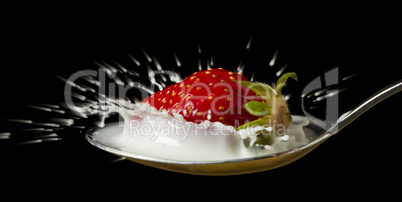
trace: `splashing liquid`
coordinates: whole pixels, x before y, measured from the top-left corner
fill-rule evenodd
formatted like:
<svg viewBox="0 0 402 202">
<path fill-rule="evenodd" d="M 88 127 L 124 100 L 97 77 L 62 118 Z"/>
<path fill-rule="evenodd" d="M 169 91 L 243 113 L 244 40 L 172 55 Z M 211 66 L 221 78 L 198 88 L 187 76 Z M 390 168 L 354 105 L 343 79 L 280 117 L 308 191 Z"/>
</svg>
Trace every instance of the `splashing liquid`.
<svg viewBox="0 0 402 202">
<path fill-rule="evenodd" d="M 99 70 L 83 70 L 74 74 L 67 79 L 61 76 L 56 76 L 66 84 L 64 89 L 66 102 L 60 105 L 46 104 L 32 105 L 26 106 L 33 109 L 51 113 L 50 121 L 46 123 L 35 122 L 34 120 L 8 120 L 28 125 L 38 125 L 42 124 L 40 129 L 41 133 L 33 138 L 20 143 L 25 144 L 40 143 L 46 141 L 56 141 L 64 139 L 56 131 L 60 131 L 64 128 L 71 128 L 81 130 L 87 129 L 88 124 L 93 117 L 99 117 L 92 123 L 100 128 L 98 138 L 123 150 L 152 155 L 159 158 L 171 158 L 175 155 L 182 160 L 206 160 L 239 158 L 278 152 L 306 143 L 303 132 L 301 128 L 306 122 L 302 120 L 288 128 L 288 135 L 276 138 L 273 144 L 262 150 L 256 150 L 250 149 L 245 141 L 250 135 L 236 133 L 233 127 L 207 121 L 201 124 L 188 123 L 179 115 L 172 117 L 163 112 L 149 113 L 149 109 L 145 110 L 138 105 L 140 100 L 174 83 L 180 82 L 184 76 L 176 71 L 163 68 L 157 57 L 141 49 L 145 62 L 129 54 L 128 57 L 133 65 L 133 69 L 117 62 L 93 61 Z M 203 58 L 201 54 L 205 54 L 198 42 L 198 64 L 194 70 L 199 70 L 212 68 L 216 65 L 212 54 Z M 185 67 L 176 52 L 172 53 L 172 58 L 177 69 Z M 120 114 L 118 124 L 107 125 L 108 118 L 113 117 L 115 113 Z M 278 50 L 267 65 L 271 69 L 278 63 Z M 14 134 L 7 131 L 1 131 L 0 139 L 12 139 Z M 246 63 L 242 59 L 234 70 L 242 73 L 245 69 Z M 245 47 L 247 51 L 251 49 L 252 41 L 252 36 Z M 285 64 L 277 73 L 278 78 L 289 64 Z M 143 110 L 141 115 L 131 115 L 139 110 Z M 155 119 L 164 124 L 155 124 Z M 251 80 L 255 79 L 253 72 Z M 192 152 L 182 152 L 188 150 Z"/>
<path fill-rule="evenodd" d="M 224 160 L 222 161 L 265 155 L 285 151 L 302 145 L 308 142 L 302 128 L 308 124 L 308 119 L 300 117 L 294 117 L 294 121 L 289 127 L 286 135 L 280 137 L 274 136 L 271 145 L 264 148 L 254 148 L 247 145 L 250 141 L 249 139 L 256 135 L 253 131 L 242 131 L 236 132 L 235 128 L 231 126 L 226 126 L 219 122 L 213 122 L 205 121 L 199 124 L 185 121 L 183 117 L 179 114 L 170 115 L 166 112 L 161 112 L 146 104 L 140 104 L 136 110 L 119 109 L 119 113 L 124 117 L 124 122 L 116 123 L 109 125 L 95 132 L 92 137 L 99 143 L 124 152 L 147 157 L 179 161 L 209 161 Z"/>
</svg>

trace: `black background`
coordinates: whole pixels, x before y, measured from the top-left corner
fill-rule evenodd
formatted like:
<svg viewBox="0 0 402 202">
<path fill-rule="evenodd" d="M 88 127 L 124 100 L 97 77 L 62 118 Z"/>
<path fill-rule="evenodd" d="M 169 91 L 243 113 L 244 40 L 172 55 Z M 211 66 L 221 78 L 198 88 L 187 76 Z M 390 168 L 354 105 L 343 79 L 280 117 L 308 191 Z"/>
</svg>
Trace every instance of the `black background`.
<svg viewBox="0 0 402 202">
<path fill-rule="evenodd" d="M 197 18 L 190 17 L 189 13 L 177 14 L 175 18 L 168 14 L 154 15 L 150 13 L 136 15 L 129 13 L 116 16 L 104 11 L 90 13 L 86 18 L 77 17 L 74 12 L 30 12 L 26 15 L 19 16 L 15 14 L 4 20 L 3 27 L 0 89 L 1 93 L 1 124 L 4 131 L 15 126 L 3 120 L 9 118 L 42 118 L 47 115 L 28 109 L 23 105 L 40 103 L 57 104 L 62 101 L 64 84 L 53 75 L 67 76 L 81 69 L 94 68 L 92 60 L 116 61 L 129 64 L 127 53 L 144 60 L 141 49 L 155 55 L 163 65 L 173 63 L 173 50 L 183 63 L 182 74 L 189 74 L 196 70 L 198 60 L 197 43 L 206 55 L 213 54 L 216 67 L 234 69 L 242 59 L 246 63 L 245 76 L 260 68 L 267 68 L 266 75 L 255 75 L 257 80 L 266 81 L 286 62 L 290 64 L 287 70 L 298 72 L 299 82 L 288 82 L 294 89 L 290 102 L 291 110 L 296 114 L 301 114 L 299 97 L 306 84 L 332 68 L 339 67 L 340 77 L 358 74 L 344 84 L 350 88 L 339 97 L 341 110 L 350 110 L 375 92 L 401 78 L 400 73 L 400 35 L 392 16 L 367 13 L 343 20 L 333 18 L 320 21 L 318 16 L 305 19 L 294 18 L 285 22 L 278 21 L 281 17 L 260 16 L 247 18 L 218 15 L 210 18 L 194 14 Z M 155 194 L 147 197 L 163 196 L 169 190 L 169 197 L 184 198 L 182 192 L 198 198 L 213 193 L 220 193 L 224 196 L 268 197 L 280 193 L 285 197 L 302 197 L 312 193 L 323 192 L 332 198 L 341 195 L 355 196 L 390 195 L 392 186 L 400 179 L 400 138 L 399 121 L 401 95 L 397 94 L 370 110 L 350 125 L 303 158 L 289 165 L 267 172 L 236 176 L 210 177 L 181 174 L 160 170 L 125 161 L 109 164 L 116 158 L 88 144 L 84 138 L 85 131 L 71 131 L 71 137 L 65 137 L 63 141 L 20 146 L 15 146 L 2 140 L 0 175 L 7 177 L 2 183 L 6 188 L 31 191 L 40 196 L 50 192 L 69 193 L 92 191 L 92 195 L 123 195 L 128 192 L 134 197 L 148 189 Z M 275 50 L 279 50 L 278 65 L 269 70 L 268 64 Z M 252 42 L 250 51 L 245 51 L 245 46 L 252 35 Z"/>
</svg>

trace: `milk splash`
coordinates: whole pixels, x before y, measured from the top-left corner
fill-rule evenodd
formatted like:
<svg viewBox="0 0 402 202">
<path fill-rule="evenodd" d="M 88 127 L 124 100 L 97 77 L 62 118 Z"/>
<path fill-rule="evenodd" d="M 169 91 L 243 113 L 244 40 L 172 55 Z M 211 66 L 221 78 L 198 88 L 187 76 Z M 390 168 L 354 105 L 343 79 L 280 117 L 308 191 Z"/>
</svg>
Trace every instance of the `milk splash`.
<svg viewBox="0 0 402 202">
<path fill-rule="evenodd" d="M 27 125 L 31 127 L 42 126 L 40 135 L 21 143 L 29 144 L 47 141 L 58 141 L 63 139 L 63 128 L 70 128 L 80 130 L 86 130 L 93 116 L 100 117 L 94 123 L 99 128 L 97 136 L 100 140 L 107 140 L 104 145 L 113 145 L 130 152 L 162 158 L 176 158 L 184 160 L 198 160 L 229 159 L 253 156 L 285 151 L 306 143 L 302 127 L 307 124 L 307 120 L 294 118 L 295 122 L 289 126 L 284 136 L 274 137 L 271 145 L 259 148 L 249 147 L 257 137 L 255 131 L 236 131 L 233 127 L 207 121 L 198 124 L 185 121 L 181 115 L 175 114 L 171 116 L 164 112 L 150 112 L 150 108 L 145 105 L 141 107 L 138 103 L 142 99 L 171 84 L 180 82 L 185 75 L 180 74 L 178 69 L 193 65 L 180 61 L 178 55 L 173 54 L 176 66 L 169 70 L 163 68 L 156 57 L 142 50 L 146 60 L 142 61 L 140 56 L 128 55 L 132 62 L 132 67 L 120 64 L 116 62 L 94 61 L 98 69 L 81 70 L 65 78 L 61 76 L 56 76 L 66 83 L 64 91 L 65 95 L 65 102 L 59 105 L 47 104 L 31 105 L 35 109 L 51 113 L 50 123 L 41 123 L 34 120 L 8 119 L 9 121 Z M 199 53 L 198 60 L 198 70 L 212 68 L 215 64 L 212 55 L 207 58 L 207 65 L 203 66 L 200 44 L 198 44 Z M 121 124 L 108 125 L 104 127 L 108 117 L 113 116 L 113 112 L 120 114 Z M 12 131 L 1 131 L 0 139 L 11 140 L 17 135 Z M 242 59 L 235 71 L 244 72 L 245 63 Z M 276 61 L 278 55 L 277 51 L 268 66 L 277 66 Z M 285 64 L 276 75 L 278 77 L 289 64 Z M 133 89 L 137 91 L 134 96 L 126 94 Z M 245 49 L 249 50 L 252 39 L 251 37 Z M 145 82 L 139 82 L 143 76 L 147 77 Z M 254 80 L 254 73 L 253 73 L 250 80 Z M 257 130 L 261 128 L 253 128 Z"/>
<path fill-rule="evenodd" d="M 68 80 L 65 90 L 66 98 L 71 97 L 71 92 L 73 87 L 90 94 L 99 101 L 84 100 L 88 103 L 78 105 L 71 99 L 66 99 L 66 105 L 81 116 L 87 116 L 93 114 L 99 115 L 99 119 L 95 124 L 104 128 L 106 119 L 114 112 L 120 114 L 120 123 L 111 128 L 100 129 L 96 139 L 107 145 L 129 153 L 165 159 L 192 161 L 226 160 L 259 156 L 285 151 L 307 143 L 307 141 L 301 128 L 307 124 L 308 120 L 302 120 L 290 126 L 283 136 L 272 136 L 272 144 L 265 146 L 254 145 L 260 130 L 264 129 L 270 131 L 272 127 L 252 127 L 238 131 L 234 127 L 224 125 L 219 122 L 211 122 L 207 120 L 200 123 L 187 122 L 182 115 L 173 113 L 173 117 L 165 111 L 159 111 L 145 103 L 131 102 L 126 96 L 128 90 L 134 88 L 141 93 L 139 97 L 144 98 L 153 93 L 158 89 L 166 86 L 165 82 L 155 85 L 157 80 L 169 80 L 173 83 L 180 81 L 180 76 L 174 72 L 148 69 L 151 86 L 129 80 L 128 85 L 118 85 L 117 89 L 115 85 L 124 81 L 119 77 L 121 72 L 116 68 L 104 64 L 99 71 L 85 70 L 73 74 Z M 77 84 L 83 81 L 92 84 L 99 90 L 92 90 Z M 107 135 L 101 131 L 110 131 L 114 136 Z M 103 134 L 109 138 L 104 138 Z"/>
<path fill-rule="evenodd" d="M 179 114 L 170 115 L 165 111 L 160 112 L 147 104 L 137 104 L 135 110 L 128 110 L 121 108 L 116 108 L 124 118 L 124 124 L 115 125 L 100 129 L 94 137 L 100 142 L 110 147 L 115 148 L 128 153 L 161 159 L 165 159 L 183 161 L 204 161 L 227 160 L 260 156 L 289 150 L 307 143 L 302 127 L 308 125 L 308 120 L 300 117 L 295 117 L 295 121 L 290 125 L 285 135 L 278 137 L 273 137 L 272 144 L 264 147 L 251 147 L 256 138 L 256 133 L 260 128 L 236 131 L 234 127 L 224 125 L 219 122 L 213 122 L 205 121 L 199 124 L 187 121 Z M 114 135 L 110 135 L 112 129 Z"/>
</svg>

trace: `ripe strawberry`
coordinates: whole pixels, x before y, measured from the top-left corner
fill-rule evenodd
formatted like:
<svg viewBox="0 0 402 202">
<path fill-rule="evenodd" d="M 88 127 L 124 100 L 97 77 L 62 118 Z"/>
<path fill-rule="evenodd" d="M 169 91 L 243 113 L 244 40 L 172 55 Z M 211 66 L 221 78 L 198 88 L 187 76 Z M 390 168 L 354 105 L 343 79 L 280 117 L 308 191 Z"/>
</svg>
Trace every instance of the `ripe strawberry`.
<svg viewBox="0 0 402 202">
<path fill-rule="evenodd" d="M 276 123 L 284 124 L 286 128 L 290 124 L 291 120 L 287 105 L 280 92 L 284 84 L 289 77 L 296 79 L 296 73 L 287 73 L 280 78 L 275 90 L 267 84 L 259 83 L 249 82 L 247 78 L 240 74 L 218 68 L 196 72 L 192 75 L 181 82 L 170 86 L 150 96 L 142 101 L 151 105 L 160 111 L 166 110 L 169 114 L 176 113 L 181 114 L 185 120 L 198 123 L 207 120 L 214 122 L 220 122 L 226 125 L 230 125 L 236 128 L 241 129 L 257 125 L 262 125 L 271 124 L 274 119 Z"/>
</svg>

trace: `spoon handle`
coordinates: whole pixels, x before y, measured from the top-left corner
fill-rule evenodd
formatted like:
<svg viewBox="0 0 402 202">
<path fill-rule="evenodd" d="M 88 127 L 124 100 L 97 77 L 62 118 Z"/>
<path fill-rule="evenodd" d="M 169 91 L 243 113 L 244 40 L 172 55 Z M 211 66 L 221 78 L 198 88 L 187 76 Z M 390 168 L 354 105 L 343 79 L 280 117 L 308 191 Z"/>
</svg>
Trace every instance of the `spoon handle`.
<svg viewBox="0 0 402 202">
<path fill-rule="evenodd" d="M 402 80 L 399 80 L 377 92 L 354 109 L 348 112 L 347 112 L 340 117 L 335 125 L 328 130 L 329 133 L 334 134 L 338 132 L 357 118 L 365 112 L 377 104 L 381 102 L 387 98 L 401 91 L 402 91 Z"/>
</svg>

